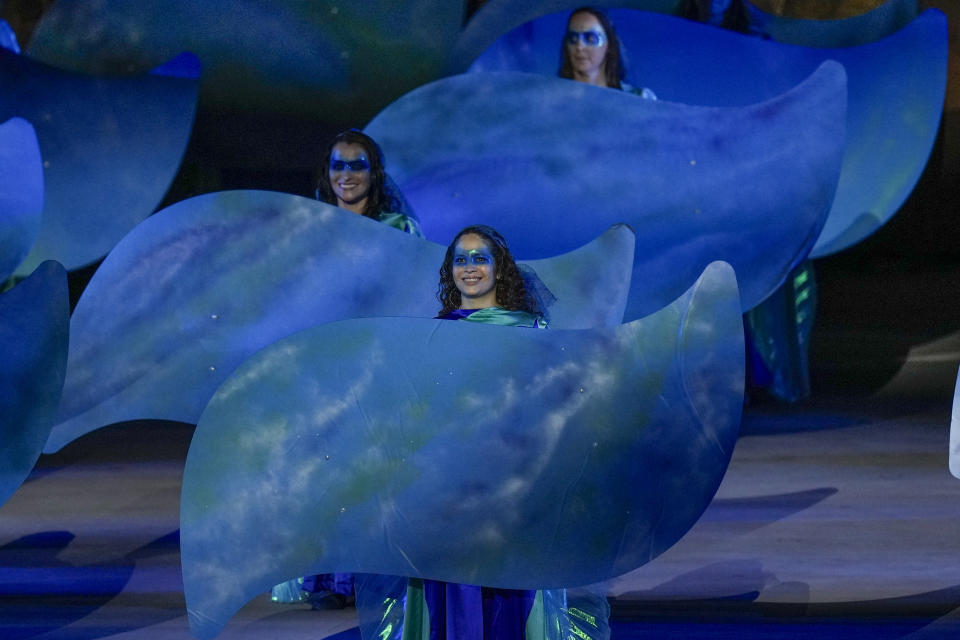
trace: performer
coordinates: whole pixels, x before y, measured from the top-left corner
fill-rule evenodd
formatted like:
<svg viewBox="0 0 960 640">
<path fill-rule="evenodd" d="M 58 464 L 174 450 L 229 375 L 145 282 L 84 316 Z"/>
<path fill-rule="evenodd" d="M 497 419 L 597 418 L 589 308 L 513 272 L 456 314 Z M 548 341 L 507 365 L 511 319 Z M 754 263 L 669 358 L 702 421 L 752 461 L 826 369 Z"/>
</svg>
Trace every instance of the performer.
<svg viewBox="0 0 960 640">
<path fill-rule="evenodd" d="M 380 639 L 483 640 L 488 637 L 503 640 L 565 640 L 569 638 L 600 639 L 609 637 L 608 623 L 609 607 L 604 594 L 580 589 L 570 597 L 565 589 L 541 590 L 515 590 L 449 583 L 426 579 L 363 575 L 358 577 L 358 611 L 364 640 Z M 546 328 L 538 303 L 526 286 L 523 274 L 516 264 L 502 235 L 488 226 L 476 225 L 462 229 L 448 247 L 441 270 L 437 296 L 442 308 L 437 318 L 532 328 Z"/>
<path fill-rule="evenodd" d="M 491 227 L 476 225 L 461 230 L 448 247 L 440 273 L 440 282 L 437 295 L 442 307 L 438 318 L 527 327 L 545 328 L 546 324 L 537 302 L 526 288 L 525 281 L 502 236 Z"/>
<path fill-rule="evenodd" d="M 423 235 L 415 219 L 399 211 L 403 208 L 399 197 L 390 192 L 381 149 L 373 139 L 358 130 L 350 129 L 335 136 L 328 145 L 318 172 L 316 187 L 317 199 L 380 222 L 419 237 Z M 354 598 L 354 579 L 352 574 L 334 573 L 295 579 L 273 586 L 270 598 L 275 602 L 287 604 L 310 602 L 313 609 L 340 609 L 352 603 Z"/>
<path fill-rule="evenodd" d="M 402 212 L 403 207 L 400 198 L 391 191 L 391 184 L 385 172 L 383 154 L 378 144 L 370 137 L 356 129 L 349 129 L 335 136 L 328 146 L 318 172 L 315 192 L 317 199 L 386 224 L 419 237 L 423 235 L 416 220 Z"/>
<path fill-rule="evenodd" d="M 630 92 L 648 99 L 656 99 L 654 92 L 646 88 L 635 88 L 624 82 L 626 71 L 620 44 L 614 25 L 603 10 L 592 7 L 582 7 L 573 11 L 568 20 L 566 32 L 561 47 L 558 76 L 586 83 Z"/>
</svg>

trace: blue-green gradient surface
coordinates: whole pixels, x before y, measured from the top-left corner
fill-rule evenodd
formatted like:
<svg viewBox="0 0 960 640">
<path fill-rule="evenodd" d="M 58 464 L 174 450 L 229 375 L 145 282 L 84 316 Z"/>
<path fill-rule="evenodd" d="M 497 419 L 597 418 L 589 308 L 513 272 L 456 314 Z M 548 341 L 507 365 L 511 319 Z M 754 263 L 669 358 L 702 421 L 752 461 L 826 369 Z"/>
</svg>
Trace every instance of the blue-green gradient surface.
<svg viewBox="0 0 960 640">
<path fill-rule="evenodd" d="M 134 77 L 91 76 L 64 71 L 0 49 L 0 120 L 19 115 L 34 125 L 42 158 L 45 182 L 44 204 L 39 234 L 28 256 L 21 263 L 16 273 L 26 275 L 45 259 L 56 259 L 70 271 L 103 257 L 121 237 L 155 210 L 176 174 L 191 131 L 196 102 L 197 80 L 149 75 Z"/>
<path fill-rule="evenodd" d="M 651 316 L 618 327 L 582 330 L 540 330 L 412 318 L 368 318 L 321 325 L 281 340 L 244 362 L 221 386 L 201 416 L 187 458 L 181 501 L 181 548 L 185 594 L 191 628 L 200 638 L 211 638 L 243 604 L 275 583 L 300 575 L 334 571 L 370 572 L 512 588 L 562 587 L 595 582 L 630 571 L 662 553 L 692 526 L 714 495 L 729 461 L 738 430 L 743 394 L 743 332 L 735 278 L 728 264 L 714 263 L 683 297 Z"/>
<path fill-rule="evenodd" d="M 925 166 L 937 134 L 946 88 L 947 46 L 946 17 L 938 10 L 929 10 L 899 30 L 873 42 L 851 47 L 816 48 L 788 45 L 731 32 L 669 16 L 626 10 L 611 11 L 629 62 L 627 81 L 634 86 L 651 88 L 661 100 L 708 106 L 740 106 L 771 99 L 801 82 L 827 59 L 842 63 L 848 77 L 848 100 L 843 167 L 829 216 L 812 252 L 813 257 L 825 256 L 847 248 L 874 232 L 898 210 L 915 186 Z M 513 70 L 555 75 L 558 67 L 559 36 L 564 30 L 568 14 L 557 13 L 529 22 L 504 34 L 473 62 L 472 71 Z M 833 118 L 835 114 L 811 110 L 806 118 Z M 757 129 L 766 128 L 763 122 L 756 122 Z"/>
<path fill-rule="evenodd" d="M 433 318 L 440 308 L 435 296 L 446 243 L 441 246 L 315 200 L 275 192 L 231 191 L 194 197 L 166 208 L 137 227 L 106 258 L 84 292 L 71 318 L 70 360 L 62 405 L 46 451 L 54 451 L 88 431 L 119 421 L 150 418 L 195 422 L 214 391 L 233 369 L 254 352 L 291 333 L 327 321 L 383 315 Z M 617 225 L 577 252 L 530 263 L 557 301 L 548 311 L 557 328 L 580 328 L 620 324 L 625 307 L 635 240 L 628 227 Z"/>
<path fill-rule="evenodd" d="M 737 272 L 743 310 L 751 309 L 773 291 L 814 245 L 834 198 L 844 148 L 846 96 L 844 70 L 837 63 L 825 62 L 806 80 L 781 96 L 751 106 L 710 108 L 642 99 L 626 93 L 539 74 L 511 72 L 470 73 L 434 82 L 406 95 L 378 115 L 366 128 L 391 160 L 391 174 L 418 214 L 427 238 L 442 241 L 470 222 L 497 227 L 510 239 L 515 256 L 529 258 L 569 251 L 614 223 L 627 222 L 638 235 L 631 292 L 625 317 L 632 320 L 665 306 L 689 287 L 709 261 L 727 260 Z"/>
</svg>

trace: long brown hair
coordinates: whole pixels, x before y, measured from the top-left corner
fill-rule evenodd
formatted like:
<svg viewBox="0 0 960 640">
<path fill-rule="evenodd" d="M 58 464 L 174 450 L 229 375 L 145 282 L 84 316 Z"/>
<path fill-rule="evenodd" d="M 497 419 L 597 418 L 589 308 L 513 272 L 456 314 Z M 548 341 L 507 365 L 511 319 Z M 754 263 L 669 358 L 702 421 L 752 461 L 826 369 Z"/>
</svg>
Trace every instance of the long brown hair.
<svg viewBox="0 0 960 640">
<path fill-rule="evenodd" d="M 371 138 L 357 129 L 349 129 L 338 134 L 329 142 L 316 176 L 316 195 L 317 199 L 337 206 L 338 201 L 329 179 L 330 160 L 334 147 L 340 143 L 359 145 L 363 147 L 370 166 L 370 187 L 362 215 L 376 219 L 380 213 L 400 211 L 400 204 L 387 191 L 383 154 L 378 144 Z"/>
<path fill-rule="evenodd" d="M 593 7 L 585 6 L 574 10 L 568 18 L 568 26 L 573 17 L 579 13 L 588 13 L 596 18 L 605 32 L 607 40 L 607 50 L 604 60 L 604 70 L 606 86 L 621 90 L 626 71 L 616 30 L 611 20 L 603 10 Z M 567 53 L 565 37 L 561 43 L 558 76 L 569 79 L 573 79 L 573 72 L 571 63 Z"/>
</svg>

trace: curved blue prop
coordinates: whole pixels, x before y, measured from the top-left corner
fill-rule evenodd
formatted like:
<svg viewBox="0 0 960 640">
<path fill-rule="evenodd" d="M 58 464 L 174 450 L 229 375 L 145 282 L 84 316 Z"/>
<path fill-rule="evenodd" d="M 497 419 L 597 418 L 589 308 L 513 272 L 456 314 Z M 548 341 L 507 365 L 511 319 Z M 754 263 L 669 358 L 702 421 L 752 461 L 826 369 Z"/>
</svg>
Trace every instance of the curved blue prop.
<svg viewBox="0 0 960 640">
<path fill-rule="evenodd" d="M 35 272 L 12 289 L 0 295 L 0 389 L 0 506 L 16 491 L 30 473 L 50 432 L 61 396 L 67 357 L 69 311 L 66 272 L 57 262 L 49 261 L 40 265 Z"/>
<path fill-rule="evenodd" d="M 856 46 L 876 41 L 888 36 L 910 23 L 918 14 L 917 0 L 888 0 L 874 9 L 860 15 L 842 19 L 831 20 L 790 18 L 767 13 L 748 0 L 744 0 L 751 21 L 760 31 L 779 42 L 811 47 L 831 48 Z"/>
<path fill-rule="evenodd" d="M 146 220 L 127 236 L 101 264 L 76 307 L 71 320 L 70 356 L 62 406 L 45 451 L 54 451 L 87 432 L 118 421 L 151 418 L 193 422 L 226 376 L 252 353 L 289 334 L 321 322 L 368 316 L 401 315 L 430 318 L 440 310 L 435 295 L 445 248 L 309 198 L 273 192 L 235 191 L 203 195 L 177 203 Z M 634 242 L 633 232 L 621 224 L 579 251 L 531 264 L 558 301 L 548 310 L 556 328 L 579 328 L 620 324 L 626 302 Z"/>
<path fill-rule="evenodd" d="M 280 0 L 81 0 L 56 3 L 45 12 L 35 31 L 27 52 L 46 63 L 90 73 L 118 73 L 143 72 L 184 50 L 193 51 L 203 62 L 202 103 L 211 107 L 301 114 L 340 126 L 359 126 L 384 106 L 415 87 L 439 77 L 463 20 L 465 3 L 446 0 L 366 0 L 359 2 Z"/>
<path fill-rule="evenodd" d="M 27 255 L 39 232 L 44 191 L 43 168 L 35 131 L 28 121 L 19 118 L 12 118 L 0 125 L 0 283 L 6 280 Z"/>
<path fill-rule="evenodd" d="M 811 255 L 818 258 L 843 250 L 871 234 L 897 211 L 913 189 L 927 161 L 938 130 L 946 86 L 947 37 L 945 15 L 930 9 L 896 34 L 875 43 L 847 49 L 814 49 L 784 45 L 666 16 L 633 11 L 611 11 L 630 61 L 628 83 L 653 89 L 660 99 L 698 105 L 739 106 L 770 99 L 797 84 L 827 59 L 842 62 L 848 75 L 847 133 L 842 170 L 830 214 Z M 507 33 L 474 62 L 472 71 L 516 70 L 555 75 L 557 68 L 558 35 L 564 31 L 567 13 L 549 15 Z M 813 112 L 808 117 L 833 117 Z"/>
<path fill-rule="evenodd" d="M 92 77 L 59 70 L 0 49 L 0 119 L 21 115 L 35 125 L 45 173 L 45 198 L 39 237 L 16 273 L 29 274 L 42 260 L 54 258 L 70 270 L 87 264 L 105 255 L 122 236 L 154 211 L 177 171 L 190 134 L 196 101 L 197 81 L 149 75 L 134 78 Z"/>
<path fill-rule="evenodd" d="M 202 638 L 212 638 L 242 605 L 274 584 L 293 576 L 338 570 L 425 577 L 463 583 L 518 588 L 573 586 L 607 579 L 641 566 L 671 546 L 694 524 L 711 499 L 727 467 L 739 427 L 744 373 L 741 317 L 734 275 L 728 264 L 715 263 L 682 298 L 649 317 L 618 327 L 578 331 L 532 330 L 423 319 L 376 318 L 339 322 L 309 329 L 272 345 L 241 365 L 221 387 L 201 416 L 187 457 L 181 500 L 181 548 L 185 596 L 192 632 Z"/>
<path fill-rule="evenodd" d="M 469 222 L 491 224 L 512 239 L 514 255 L 524 258 L 567 251 L 616 222 L 627 222 L 638 233 L 627 319 L 635 319 L 664 306 L 689 287 L 707 263 L 717 259 L 730 262 L 738 274 L 743 310 L 754 307 L 779 285 L 792 267 L 806 256 L 818 235 L 834 195 L 843 146 L 845 83 L 842 67 L 826 62 L 810 79 L 773 101 L 741 108 L 706 108 L 642 99 L 625 93 L 546 76 L 517 73 L 466 74 L 427 85 L 391 105 L 365 128 L 378 141 L 391 161 L 391 173 L 419 215 L 427 238 L 444 239 Z"/>
<path fill-rule="evenodd" d="M 953 400 L 949 452 L 949 469 L 954 476 L 960 479 L 960 375 L 958 375 L 958 379 Z"/>
</svg>

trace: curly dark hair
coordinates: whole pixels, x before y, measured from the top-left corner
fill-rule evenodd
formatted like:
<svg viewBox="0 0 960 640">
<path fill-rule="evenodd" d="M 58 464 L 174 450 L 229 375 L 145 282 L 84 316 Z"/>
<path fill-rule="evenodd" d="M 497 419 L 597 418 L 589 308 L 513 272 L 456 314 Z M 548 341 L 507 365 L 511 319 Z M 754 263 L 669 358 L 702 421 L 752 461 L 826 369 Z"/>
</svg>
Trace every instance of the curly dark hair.
<svg viewBox="0 0 960 640">
<path fill-rule="evenodd" d="M 573 10 L 568 19 L 568 26 L 573 17 L 580 13 L 587 13 L 594 16 L 598 21 L 606 34 L 608 46 L 604 61 L 605 82 L 608 87 L 622 90 L 622 83 L 626 75 L 626 69 L 615 27 L 605 11 L 595 7 L 586 6 Z M 567 53 L 564 38 L 561 42 L 560 51 L 560 61 L 558 73 L 559 77 L 573 79 L 573 72 L 571 63 Z"/>
<path fill-rule="evenodd" d="M 532 313 L 540 313 L 537 303 L 527 290 L 521 273 L 502 235 L 494 229 L 485 225 L 471 225 L 458 232 L 447 249 L 442 267 L 439 272 L 440 276 L 437 297 L 442 306 L 439 316 L 461 308 L 461 294 L 453 278 L 453 254 L 458 241 L 463 235 L 472 234 L 480 236 L 491 251 L 495 264 L 496 290 L 496 299 L 498 306 L 513 311 L 524 311 Z"/>
<path fill-rule="evenodd" d="M 370 188 L 363 212 L 364 216 L 376 219 L 381 212 L 399 211 L 400 203 L 386 191 L 386 178 L 382 151 L 377 143 L 371 138 L 357 129 L 349 129 L 336 135 L 328 144 L 321 163 L 317 170 L 316 181 L 316 198 L 329 204 L 337 205 L 338 201 L 329 180 L 330 159 L 334 148 L 338 143 L 357 144 L 363 147 L 370 165 Z"/>
</svg>

